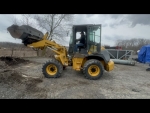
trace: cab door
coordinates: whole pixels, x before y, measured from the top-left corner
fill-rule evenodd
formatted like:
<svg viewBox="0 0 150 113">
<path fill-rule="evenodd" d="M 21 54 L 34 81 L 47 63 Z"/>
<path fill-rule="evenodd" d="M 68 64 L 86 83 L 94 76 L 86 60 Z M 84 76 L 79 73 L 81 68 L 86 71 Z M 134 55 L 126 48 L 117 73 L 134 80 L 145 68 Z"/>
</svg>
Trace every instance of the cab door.
<svg viewBox="0 0 150 113">
<path fill-rule="evenodd" d="M 100 53 L 98 52 L 100 52 L 101 42 L 101 24 L 97 25 L 89 25 L 87 28 L 87 49 L 89 54 L 96 52 Z"/>
</svg>

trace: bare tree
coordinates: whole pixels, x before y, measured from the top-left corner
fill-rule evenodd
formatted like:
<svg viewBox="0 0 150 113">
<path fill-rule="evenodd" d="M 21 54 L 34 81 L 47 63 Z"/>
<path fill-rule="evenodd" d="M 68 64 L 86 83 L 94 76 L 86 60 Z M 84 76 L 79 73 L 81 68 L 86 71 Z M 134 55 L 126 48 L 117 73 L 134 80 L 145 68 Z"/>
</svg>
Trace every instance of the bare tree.
<svg viewBox="0 0 150 113">
<path fill-rule="evenodd" d="M 35 15 L 35 18 L 39 27 L 43 30 L 47 32 L 49 32 L 48 40 L 53 39 L 51 38 L 58 40 L 63 40 L 64 38 L 64 36 L 66 36 L 68 32 L 68 31 L 70 28 L 71 23 L 73 19 L 73 15 L 71 14 L 45 14 L 41 15 Z"/>
<path fill-rule="evenodd" d="M 36 23 L 34 19 L 34 15 L 32 14 L 22 14 L 21 16 L 23 17 L 19 18 L 16 18 L 18 17 L 14 15 L 12 18 L 13 24 L 18 25 L 30 25 L 31 27 L 35 27 L 35 23 Z"/>
<path fill-rule="evenodd" d="M 13 24 L 18 25 L 28 25 L 32 27 L 35 27 L 36 25 L 35 18 L 34 20 L 34 15 L 32 14 L 22 14 L 22 16 L 21 14 L 22 18 L 16 18 L 18 17 L 14 15 L 12 18 Z M 36 49 L 37 53 L 38 56 L 39 50 Z"/>
<path fill-rule="evenodd" d="M 72 14 L 21 14 L 22 18 L 16 18 L 18 17 L 14 15 L 12 19 L 13 23 L 17 25 L 28 25 L 32 27 L 37 27 L 35 28 L 42 30 L 40 31 L 49 32 L 49 39 L 48 37 L 49 41 L 51 38 L 58 40 L 63 40 L 65 35 L 66 37 L 67 35 L 67 34 L 71 27 L 74 15 Z"/>
<path fill-rule="evenodd" d="M 67 36 L 68 31 L 70 28 L 71 23 L 73 19 L 73 15 L 69 14 L 44 14 L 42 15 L 35 15 L 35 18 L 39 27 L 40 28 L 46 32 L 48 32 L 49 33 L 48 38 L 48 40 L 55 39 L 57 41 L 65 41 L 64 37 Z M 45 47 L 42 54 L 45 55 L 46 49 L 46 47 Z"/>
<path fill-rule="evenodd" d="M 149 44 L 150 44 L 150 39 L 146 39 L 136 38 L 132 38 L 134 39 L 126 40 L 117 40 L 115 44 L 116 46 L 120 46 L 124 49 L 134 50 L 135 51 L 139 50 L 142 46 Z"/>
<path fill-rule="evenodd" d="M 13 16 L 12 19 L 13 24 L 18 25 L 19 25 L 19 22 L 17 18 L 15 17 L 17 16 Z"/>
<path fill-rule="evenodd" d="M 73 25 L 71 23 L 73 20 L 73 14 L 22 14 L 22 18 L 20 19 L 18 19 L 15 17 L 14 16 L 13 23 L 19 25 L 25 24 L 23 25 L 28 25 L 32 27 L 35 27 L 46 33 L 47 32 L 49 33 L 48 38 L 48 40 L 55 39 L 57 41 L 65 41 L 65 38 L 63 37 L 66 37 L 68 32 L 69 31 L 71 27 L 69 26 Z M 43 51 L 44 56 L 45 55 L 46 47 Z"/>
</svg>

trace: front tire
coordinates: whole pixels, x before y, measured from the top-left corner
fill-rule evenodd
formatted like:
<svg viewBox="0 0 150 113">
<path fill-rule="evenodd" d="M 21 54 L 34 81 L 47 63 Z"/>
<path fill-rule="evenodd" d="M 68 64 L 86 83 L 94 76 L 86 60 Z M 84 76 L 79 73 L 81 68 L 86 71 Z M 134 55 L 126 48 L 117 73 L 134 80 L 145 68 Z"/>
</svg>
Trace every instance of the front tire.
<svg viewBox="0 0 150 113">
<path fill-rule="evenodd" d="M 86 62 L 85 63 L 83 67 L 83 71 L 85 78 L 92 80 L 94 80 L 101 79 L 99 78 L 103 75 L 104 69 L 104 68 L 101 62 L 95 59 L 91 59 Z"/>
<path fill-rule="evenodd" d="M 53 58 L 52 57 L 49 61 L 44 64 L 42 69 L 43 75 L 47 78 L 56 78 L 60 77 L 63 70 L 63 67 L 61 63 L 60 62 Z"/>
</svg>

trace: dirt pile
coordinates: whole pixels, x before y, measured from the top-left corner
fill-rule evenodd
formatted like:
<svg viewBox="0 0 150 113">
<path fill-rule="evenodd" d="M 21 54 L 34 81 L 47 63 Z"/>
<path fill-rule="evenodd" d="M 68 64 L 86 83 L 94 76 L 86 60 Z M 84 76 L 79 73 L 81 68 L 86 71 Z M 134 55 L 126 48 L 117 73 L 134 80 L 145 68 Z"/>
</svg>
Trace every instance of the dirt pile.
<svg viewBox="0 0 150 113">
<path fill-rule="evenodd" d="M 42 79 L 41 78 L 37 78 L 27 77 L 22 76 L 22 74 L 17 72 L 18 71 L 13 71 L 11 70 L 4 73 L 1 73 L 0 76 L 0 83 L 5 83 L 10 84 L 8 83 L 12 84 L 16 83 L 23 84 L 25 84 L 23 83 L 30 85 L 28 84 L 33 84 L 31 85 L 36 84 L 42 82 Z"/>
<path fill-rule="evenodd" d="M 4 61 L 0 61 L 0 69 L 3 69 L 7 66 L 5 62 Z"/>
<path fill-rule="evenodd" d="M 43 82 L 43 79 L 41 78 L 35 78 L 27 76 L 26 77 L 24 76 L 20 73 L 19 72 L 10 70 L 10 71 L 2 73 L 0 73 L 0 85 L 4 85 L 5 83 L 5 87 L 6 85 L 8 89 L 14 88 L 13 89 L 17 92 L 15 93 L 21 92 L 15 97 L 12 98 L 46 98 L 47 96 L 47 91 L 43 88 L 38 86 L 38 84 Z M 11 97 L 7 97 L 5 93 L 4 92 L 5 98 L 9 98 Z"/>
<path fill-rule="evenodd" d="M 17 82 L 17 83 L 21 82 L 22 78 L 17 72 L 10 70 L 8 71 L 6 71 L 0 74 L 0 83 L 4 83 L 11 84 Z"/>
<path fill-rule="evenodd" d="M 47 97 L 47 93 L 45 89 L 37 86 L 39 83 L 43 82 L 43 79 L 41 78 L 36 78 L 28 75 L 28 76 L 22 74 L 22 72 L 19 72 L 15 70 L 16 66 L 21 66 L 17 64 L 25 65 L 23 64 L 30 62 L 27 60 L 25 60 L 21 58 L 7 57 L 0 57 L 0 86 L 4 86 L 3 85 L 7 86 L 7 89 L 10 89 L 15 91 L 14 95 L 12 96 L 7 96 L 8 92 L 3 92 L 2 95 L 4 96 L 0 97 L 1 98 L 45 98 Z"/>
<path fill-rule="evenodd" d="M 9 66 L 13 65 L 16 65 L 22 63 L 28 62 L 28 61 L 21 58 L 18 58 L 6 56 L 7 57 L 0 57 L 0 67 L 1 67 L 5 65 L 11 65 Z M 2 62 L 3 62 L 3 63 L 2 64 Z"/>
</svg>

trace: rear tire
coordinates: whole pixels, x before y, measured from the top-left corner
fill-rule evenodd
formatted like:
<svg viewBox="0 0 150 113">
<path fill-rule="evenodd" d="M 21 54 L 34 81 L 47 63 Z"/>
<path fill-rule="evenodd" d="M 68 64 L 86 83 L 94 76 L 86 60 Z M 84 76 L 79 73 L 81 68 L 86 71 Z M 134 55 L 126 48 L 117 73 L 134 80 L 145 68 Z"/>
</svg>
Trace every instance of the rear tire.
<svg viewBox="0 0 150 113">
<path fill-rule="evenodd" d="M 56 78 L 60 77 L 63 70 L 63 67 L 61 63 L 60 62 L 53 58 L 52 57 L 49 61 L 44 64 L 42 69 L 43 75 L 47 78 Z"/>
<path fill-rule="evenodd" d="M 83 67 L 83 71 L 85 78 L 92 80 L 96 80 L 101 78 L 99 77 L 102 77 L 104 70 L 104 68 L 100 61 L 95 59 L 91 59 L 86 62 L 85 63 Z"/>
</svg>

